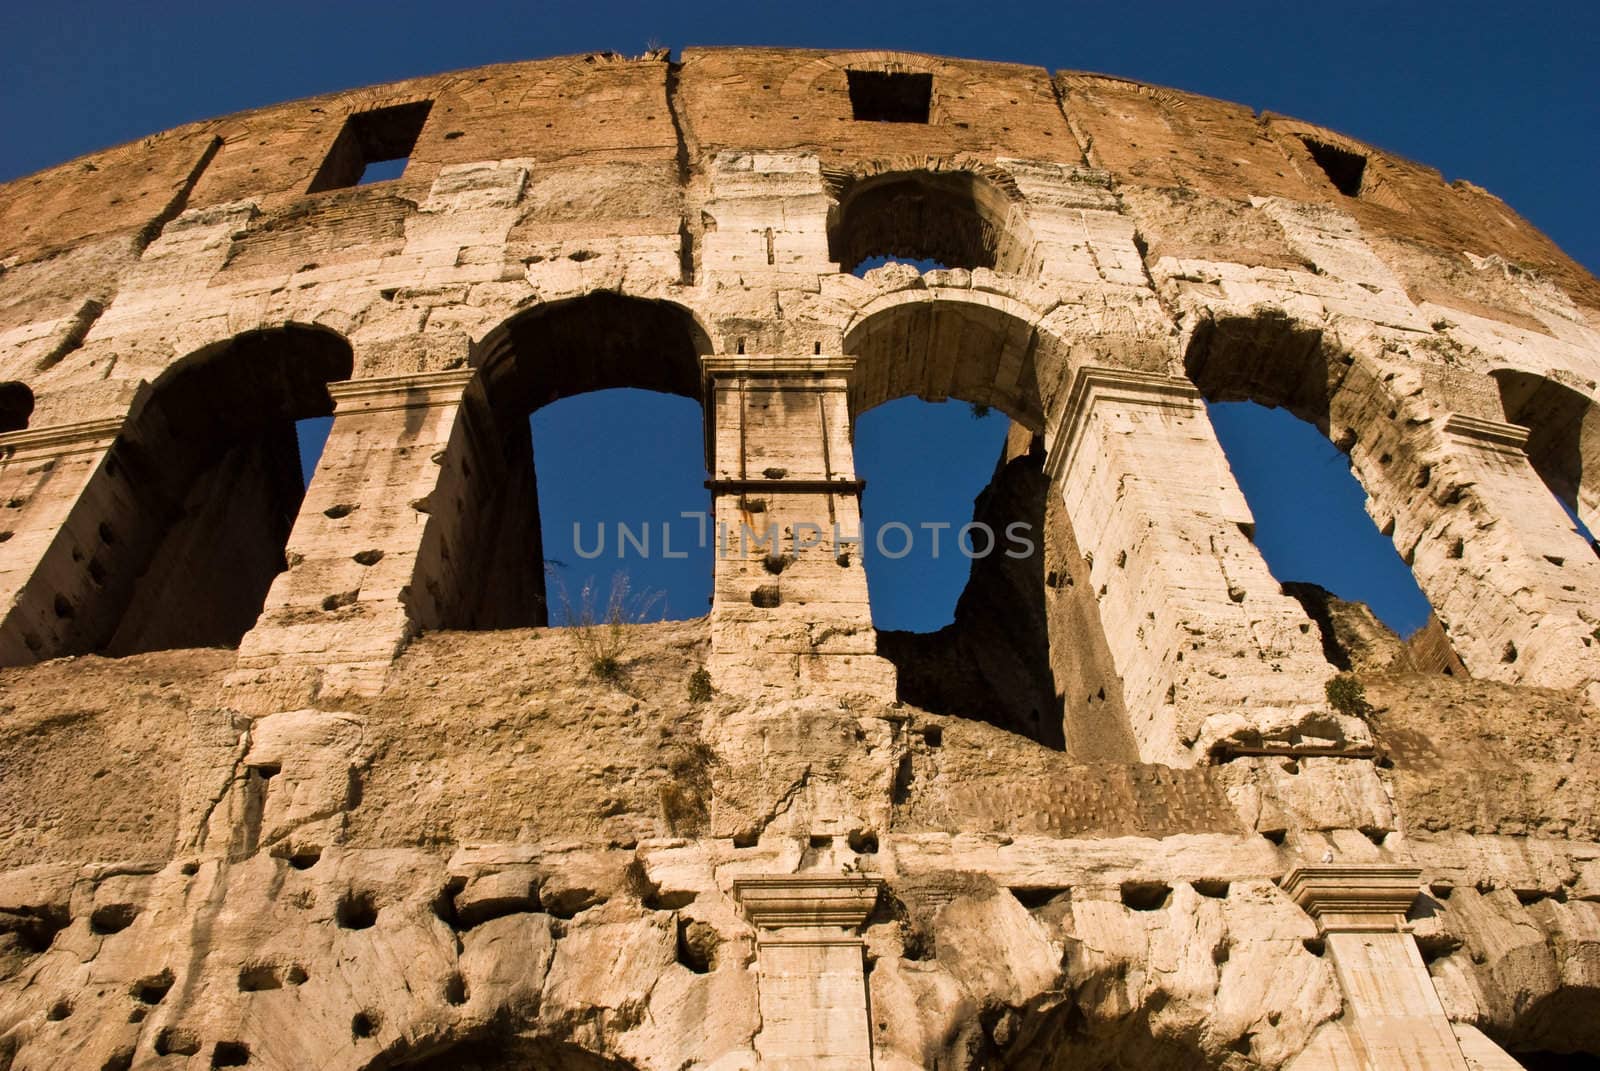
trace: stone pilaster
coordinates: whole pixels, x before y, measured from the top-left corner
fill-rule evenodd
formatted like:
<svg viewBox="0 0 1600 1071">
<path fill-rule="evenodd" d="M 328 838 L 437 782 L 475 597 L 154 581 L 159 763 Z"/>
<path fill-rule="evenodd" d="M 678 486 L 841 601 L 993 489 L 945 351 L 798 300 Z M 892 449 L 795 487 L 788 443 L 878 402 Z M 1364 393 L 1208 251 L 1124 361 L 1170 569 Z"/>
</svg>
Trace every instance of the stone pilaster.
<svg viewBox="0 0 1600 1071">
<path fill-rule="evenodd" d="M 434 576 L 441 568 L 441 525 L 431 516 L 464 475 L 459 471 L 467 452 L 451 442 L 462 435 L 460 415 L 472 372 L 464 370 L 334 383 L 335 417 L 324 451 L 308 487 L 286 549 L 289 567 L 273 584 L 256 627 L 244 637 L 234 684 L 289 688 L 369 694 L 379 688 L 390 663 L 418 626 L 435 624 L 438 601 L 451 598 Z"/>
<path fill-rule="evenodd" d="M 718 357 L 705 358 L 709 485 L 713 495 L 715 561 L 711 669 L 719 688 L 737 692 L 867 692 L 893 698 L 894 680 L 891 664 L 877 657 L 861 551 L 860 483 L 854 473 L 847 395 L 848 358 Z"/>
<path fill-rule="evenodd" d="M 1264 750 L 1322 754 L 1370 754 L 1371 738 L 1362 722 L 1326 711 L 1324 683 L 1334 672 L 1321 653 L 1319 637 L 1300 604 L 1283 594 L 1251 540 L 1253 518 L 1234 480 L 1196 388 L 1187 380 L 1134 371 L 1088 367 L 1079 370 L 1047 461 L 1047 473 L 1062 496 L 1089 563 L 1105 631 L 1143 761 L 1180 765 Z"/>
<path fill-rule="evenodd" d="M 880 882 L 871 878 L 776 876 L 736 879 L 733 892 L 757 931 L 757 958 L 761 1027 L 753 1042 L 763 1067 L 781 1071 L 859 1071 L 873 1064 L 864 962 L 864 944 L 858 933 L 876 903 Z"/>
<path fill-rule="evenodd" d="M 0 665 L 17 665 L 80 650 L 79 640 L 99 609 L 107 585 L 120 585 L 124 578 L 111 572 L 111 564 L 118 556 L 115 520 L 125 510 L 131 494 L 110 454 L 125 421 L 118 418 L 16 431 L 0 435 L 0 608 Z"/>
<path fill-rule="evenodd" d="M 1335 1028 L 1343 1037 L 1322 1040 L 1323 1053 L 1309 1052 L 1296 1066 L 1350 1066 L 1336 1058 L 1336 1052 L 1355 1056 L 1356 1066 L 1375 1071 L 1465 1071 L 1469 1067 L 1414 940 L 1405 925 L 1405 915 L 1418 894 L 1421 872 L 1416 867 L 1371 864 L 1302 866 L 1292 871 L 1280 882 L 1285 892 L 1317 922 L 1346 1002 L 1346 1014 Z"/>
</svg>

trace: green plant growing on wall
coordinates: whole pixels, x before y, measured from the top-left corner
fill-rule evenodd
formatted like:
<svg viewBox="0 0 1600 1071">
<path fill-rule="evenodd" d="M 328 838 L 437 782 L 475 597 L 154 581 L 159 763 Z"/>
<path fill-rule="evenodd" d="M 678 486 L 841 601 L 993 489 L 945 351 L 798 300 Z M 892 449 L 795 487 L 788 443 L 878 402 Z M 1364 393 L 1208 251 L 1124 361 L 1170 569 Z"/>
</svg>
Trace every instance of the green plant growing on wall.
<svg viewBox="0 0 1600 1071">
<path fill-rule="evenodd" d="M 1328 703 L 1339 713 L 1354 717 L 1364 718 L 1373 714 L 1374 710 L 1365 695 L 1364 687 L 1356 677 L 1347 673 L 1341 673 L 1327 681 L 1325 688 Z"/>
</svg>

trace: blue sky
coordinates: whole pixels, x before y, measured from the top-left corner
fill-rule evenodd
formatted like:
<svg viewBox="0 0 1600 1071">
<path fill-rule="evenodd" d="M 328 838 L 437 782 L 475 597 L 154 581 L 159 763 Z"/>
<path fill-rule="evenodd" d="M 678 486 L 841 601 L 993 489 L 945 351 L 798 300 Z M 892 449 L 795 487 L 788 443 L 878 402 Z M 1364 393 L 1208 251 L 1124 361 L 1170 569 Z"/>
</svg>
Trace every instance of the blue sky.
<svg viewBox="0 0 1600 1071">
<path fill-rule="evenodd" d="M 485 3 L 451 9 L 407 2 L 136 5 L 63 1 L 47 5 L 14 3 L 0 11 L 0 180 L 190 120 L 341 88 L 488 63 L 602 49 L 636 53 L 650 46 L 765 44 L 838 48 L 887 47 L 1105 72 L 1179 87 L 1313 120 L 1484 186 L 1502 196 L 1590 269 L 1600 264 L 1600 214 L 1593 196 L 1600 114 L 1593 59 L 1600 42 L 1600 5 L 1455 3 L 1415 9 L 1391 3 L 1285 4 L 942 3 L 805 4 L 739 3 Z M 1347 596 L 1367 599 L 1402 632 L 1420 624 L 1427 613 L 1392 549 L 1371 527 L 1343 464 L 1313 431 L 1279 414 L 1232 406 L 1212 409 L 1218 430 L 1258 519 L 1258 540 L 1279 578 L 1316 580 Z M 632 521 L 666 521 L 705 504 L 696 407 L 689 401 L 608 394 L 565 401 L 540 413 L 534 423 L 547 528 L 573 513 L 602 520 L 624 500 Z M 868 481 L 868 514 L 962 524 L 992 467 L 1004 419 L 974 420 L 966 406 L 904 402 L 867 415 L 859 428 L 856 464 Z M 880 624 L 929 629 L 947 621 L 966 569 L 961 558 L 868 562 Z M 690 563 L 635 577 L 635 586 L 662 588 L 671 617 L 703 612 L 709 565 Z M 608 453 L 602 458 L 570 447 L 598 424 L 607 428 Z M 546 554 L 562 559 L 559 534 L 551 531 Z M 922 486 L 913 482 L 932 460 L 935 477 Z"/>
</svg>

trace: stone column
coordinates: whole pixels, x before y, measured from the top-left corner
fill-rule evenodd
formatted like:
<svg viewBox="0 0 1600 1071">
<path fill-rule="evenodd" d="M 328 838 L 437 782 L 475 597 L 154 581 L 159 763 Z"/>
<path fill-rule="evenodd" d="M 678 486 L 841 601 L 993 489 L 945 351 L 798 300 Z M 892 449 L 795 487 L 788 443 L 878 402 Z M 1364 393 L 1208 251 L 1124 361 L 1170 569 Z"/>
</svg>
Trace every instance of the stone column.
<svg viewBox="0 0 1600 1071">
<path fill-rule="evenodd" d="M 110 569 L 117 553 L 117 516 L 129 508 L 130 494 L 110 453 L 125 420 L 117 418 L 11 432 L 0 436 L 0 609 L 0 665 L 18 665 L 80 650 L 77 640 L 93 622 L 105 586 L 133 583 Z"/>
<path fill-rule="evenodd" d="M 1063 412 L 1054 415 L 1047 472 L 1064 501 L 1086 557 L 1112 659 L 1124 682 L 1124 696 L 1142 761 L 1178 765 L 1251 753 L 1370 754 L 1371 736 L 1362 722 L 1327 711 L 1323 685 L 1334 672 L 1322 655 L 1319 635 L 1299 603 L 1283 594 L 1251 540 L 1253 521 L 1194 386 L 1186 379 L 1108 368 L 1080 368 Z"/>
<path fill-rule="evenodd" d="M 1295 1067 L 1350 1067 L 1339 1055 L 1354 1056 L 1357 1067 L 1379 1071 L 1467 1071 L 1468 1065 L 1404 917 L 1417 896 L 1421 871 L 1409 866 L 1375 864 L 1303 866 L 1292 871 L 1280 882 L 1285 892 L 1317 922 L 1345 999 L 1347 1013 L 1340 1022 L 1343 1039 L 1324 1039 Z"/>
<path fill-rule="evenodd" d="M 255 686 L 268 704 L 296 701 L 307 687 L 330 693 L 375 694 L 391 662 L 419 626 L 434 625 L 458 596 L 448 581 L 447 525 L 434 512 L 455 520 L 454 500 L 473 463 L 460 414 L 472 370 L 334 382 L 335 416 L 325 449 L 308 487 L 287 546 L 288 569 L 275 579 L 256 627 L 243 638 L 238 666 L 229 684 Z"/>
<path fill-rule="evenodd" d="M 866 692 L 888 698 L 895 696 L 893 666 L 877 656 L 861 553 L 860 483 L 854 474 L 846 382 L 852 361 L 838 357 L 718 356 L 703 358 L 716 558 L 711 624 L 712 646 L 710 668 L 719 688 L 733 692 L 824 693 Z"/>
<path fill-rule="evenodd" d="M 1369 510 L 1395 542 L 1445 626 L 1452 647 L 1473 676 L 1554 688 L 1584 687 L 1600 702 L 1600 563 L 1527 458 L 1527 428 L 1462 414 L 1433 412 L 1419 393 L 1405 395 L 1385 386 L 1388 420 L 1367 422 L 1350 454 L 1370 497 Z"/>
<path fill-rule="evenodd" d="M 860 1071 L 873 1065 L 863 943 L 858 933 L 876 903 L 879 881 L 868 878 L 779 876 L 736 879 L 733 891 L 757 931 L 758 986 L 762 1025 L 753 1042 L 763 1068 L 779 1071 Z"/>
</svg>

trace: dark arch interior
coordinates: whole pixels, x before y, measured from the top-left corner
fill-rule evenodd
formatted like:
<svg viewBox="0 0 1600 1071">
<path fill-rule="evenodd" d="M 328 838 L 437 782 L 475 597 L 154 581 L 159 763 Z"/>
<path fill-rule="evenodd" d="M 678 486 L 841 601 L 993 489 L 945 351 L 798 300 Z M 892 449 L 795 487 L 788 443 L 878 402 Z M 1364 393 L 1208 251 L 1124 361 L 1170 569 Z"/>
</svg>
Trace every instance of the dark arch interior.
<svg viewBox="0 0 1600 1071">
<path fill-rule="evenodd" d="M 951 398 L 1001 410 L 1034 433 L 1043 431 L 1044 411 L 1040 381 L 1040 338 L 1030 324 L 1001 310 L 975 303 L 917 299 L 876 313 L 850 329 L 843 343 L 846 354 L 856 359 L 850 386 L 850 409 L 857 415 L 899 397 L 913 396 L 936 402 Z"/>
<path fill-rule="evenodd" d="M 1057 364 L 1028 323 L 989 307 L 949 302 L 916 302 L 879 313 L 848 334 L 844 349 L 858 360 L 852 377 L 851 406 L 858 422 L 878 417 L 868 412 L 895 399 L 954 400 L 981 413 L 990 407 L 1011 419 L 997 455 L 988 456 L 989 480 L 975 498 L 970 519 L 997 534 L 996 548 L 974 557 L 950 624 L 933 632 L 879 630 L 879 653 L 896 664 L 901 699 L 937 713 L 981 719 L 1085 760 L 1128 761 L 1134 756 L 1120 690 L 1083 560 L 1060 494 L 1053 494 L 1044 467 L 1040 366 Z M 875 506 L 874 490 L 910 478 L 912 473 L 878 470 L 858 442 L 857 469 L 868 485 L 863 495 L 864 539 L 874 540 L 877 526 L 896 520 L 917 528 L 922 518 L 882 516 Z M 950 464 L 937 441 L 923 441 L 911 462 L 923 469 Z M 1014 523 L 1028 534 L 1026 553 L 1019 543 L 1004 537 Z M 876 561 L 876 569 L 918 567 L 914 557 L 897 562 Z M 956 533 L 946 532 L 946 554 Z"/>
<path fill-rule="evenodd" d="M 464 477 L 454 523 L 446 536 L 458 597 L 443 609 L 439 627 L 485 629 L 546 625 L 550 616 L 530 414 L 560 399 L 616 388 L 635 388 L 684 396 L 699 401 L 699 355 L 712 351 L 709 339 L 687 311 L 669 303 L 598 292 L 579 298 L 538 306 L 518 315 L 483 340 L 474 361 L 482 369 L 465 406 Z M 564 460 L 607 449 L 607 427 L 596 426 L 590 442 L 564 442 L 558 445 Z M 684 510 L 704 503 L 685 503 Z"/>
<path fill-rule="evenodd" d="M 34 407 L 34 397 L 31 390 L 23 383 L 16 381 L 0 381 L 0 432 L 14 431 L 26 428 Z"/>
<path fill-rule="evenodd" d="M 100 519 L 73 532 L 85 546 L 86 589 L 81 600 L 58 596 L 57 615 L 68 622 L 66 645 L 71 650 L 100 650 L 117 655 L 171 648 L 235 645 L 255 621 L 274 576 L 285 568 L 284 547 L 304 493 L 295 430 L 295 421 L 333 412 L 327 384 L 352 374 L 351 350 L 340 337 L 321 329 L 291 326 L 248 333 L 196 352 L 169 369 L 142 395 L 104 464 L 99 491 L 84 498 Z"/>
<path fill-rule="evenodd" d="M 1536 472 L 1571 514 L 1580 518 L 1593 518 L 1600 510 L 1600 409 L 1590 399 L 1576 390 L 1539 375 L 1512 370 L 1503 370 L 1492 373 L 1498 385 L 1506 421 L 1529 428 L 1528 457 Z"/>
<path fill-rule="evenodd" d="M 950 268 L 990 268 L 1017 272 L 1028 246 L 1015 235 L 1010 202 L 1002 191 L 978 175 L 967 172 L 894 172 L 857 181 L 848 188 L 831 215 L 828 235 L 830 258 L 849 272 L 867 258 L 883 256 L 920 261 L 936 261 Z"/>
<path fill-rule="evenodd" d="M 398 1046 L 363 1066 L 363 1071 L 632 1071 L 635 1065 L 621 1060 L 603 1057 L 587 1051 L 578 1045 L 516 1034 L 504 1029 L 497 1029 L 486 1036 L 441 1044 L 434 1042 L 412 1046 Z"/>
</svg>

